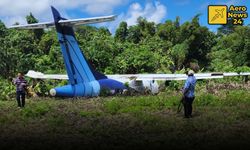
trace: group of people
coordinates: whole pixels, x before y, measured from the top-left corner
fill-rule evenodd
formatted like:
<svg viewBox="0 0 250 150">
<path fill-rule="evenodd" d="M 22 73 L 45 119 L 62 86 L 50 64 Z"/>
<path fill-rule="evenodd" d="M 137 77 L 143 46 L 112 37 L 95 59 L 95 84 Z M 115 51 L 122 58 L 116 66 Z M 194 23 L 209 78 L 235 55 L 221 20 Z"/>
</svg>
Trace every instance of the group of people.
<svg viewBox="0 0 250 150">
<path fill-rule="evenodd" d="M 183 95 L 184 114 L 184 117 L 187 118 L 191 118 L 192 116 L 192 104 L 195 98 L 195 91 L 196 79 L 194 75 L 194 71 L 193 70 L 189 70 L 187 76 L 188 74 L 188 77 L 185 83 L 182 91 Z M 20 108 L 25 106 L 25 90 L 27 86 L 27 82 L 23 76 L 23 74 L 22 73 L 18 73 L 18 77 L 17 78 L 13 80 L 13 82 L 16 86 L 16 97 L 17 103 Z"/>
</svg>

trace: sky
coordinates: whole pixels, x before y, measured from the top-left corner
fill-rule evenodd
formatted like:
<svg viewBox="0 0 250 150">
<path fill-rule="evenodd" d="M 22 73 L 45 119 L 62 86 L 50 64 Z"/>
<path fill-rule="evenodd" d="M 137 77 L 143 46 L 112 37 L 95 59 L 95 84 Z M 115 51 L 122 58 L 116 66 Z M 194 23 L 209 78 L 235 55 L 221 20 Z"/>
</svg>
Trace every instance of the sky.
<svg viewBox="0 0 250 150">
<path fill-rule="evenodd" d="M 102 23 L 96 26 L 104 26 L 110 29 L 113 33 L 118 26 L 121 21 L 126 21 L 129 26 L 135 25 L 138 17 L 141 16 L 145 18 L 149 21 L 152 21 L 156 23 L 163 23 L 167 20 L 175 20 L 176 16 L 180 16 L 180 22 L 183 23 L 186 21 L 190 21 L 196 14 L 201 14 L 200 19 L 200 24 L 203 26 L 207 26 L 211 31 L 215 32 L 219 25 L 208 25 L 207 16 L 207 9 L 208 5 L 229 5 L 245 6 L 249 9 L 246 11 L 250 11 L 250 2 L 247 3 L 248 0 L 0 0 L 0 20 L 4 22 L 7 27 L 17 22 L 21 24 L 26 24 L 25 16 L 32 12 L 35 17 L 41 22 L 52 21 L 52 15 L 50 10 L 50 6 L 56 7 L 65 18 L 71 19 L 102 16 L 114 14 L 117 15 L 116 20 L 111 22 L 106 23 Z M 250 23 L 250 18 L 248 18 L 244 21 L 246 25 Z"/>
</svg>

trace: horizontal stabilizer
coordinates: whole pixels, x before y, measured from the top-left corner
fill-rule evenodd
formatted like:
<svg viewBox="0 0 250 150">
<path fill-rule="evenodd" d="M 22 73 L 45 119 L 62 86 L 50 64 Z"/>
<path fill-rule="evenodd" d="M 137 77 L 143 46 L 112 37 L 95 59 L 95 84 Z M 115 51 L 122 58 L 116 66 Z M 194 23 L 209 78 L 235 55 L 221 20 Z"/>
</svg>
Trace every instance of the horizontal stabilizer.
<svg viewBox="0 0 250 150">
<path fill-rule="evenodd" d="M 91 24 L 105 22 L 116 20 L 115 19 L 116 16 L 114 15 L 112 15 L 110 16 L 97 17 L 89 18 L 76 19 L 64 20 L 60 20 L 58 23 L 62 25 L 73 26 L 82 25 Z"/>
<path fill-rule="evenodd" d="M 59 20 L 58 23 L 59 24 L 63 26 L 73 26 L 82 25 L 98 23 L 112 21 L 114 20 L 116 16 L 114 15 L 110 15 L 112 16 L 95 17 L 91 18 L 72 19 L 66 20 Z M 28 29 L 42 29 L 46 28 L 55 27 L 55 23 L 53 22 L 45 22 L 41 23 L 37 23 L 24 25 L 14 25 L 7 28 L 11 28 Z"/>
<path fill-rule="evenodd" d="M 45 22 L 43 23 L 38 23 L 23 25 L 14 25 L 9 27 L 7 27 L 11 29 L 12 28 L 27 29 L 41 29 L 45 28 L 54 27 L 54 25 L 55 27 L 54 22 Z"/>
</svg>

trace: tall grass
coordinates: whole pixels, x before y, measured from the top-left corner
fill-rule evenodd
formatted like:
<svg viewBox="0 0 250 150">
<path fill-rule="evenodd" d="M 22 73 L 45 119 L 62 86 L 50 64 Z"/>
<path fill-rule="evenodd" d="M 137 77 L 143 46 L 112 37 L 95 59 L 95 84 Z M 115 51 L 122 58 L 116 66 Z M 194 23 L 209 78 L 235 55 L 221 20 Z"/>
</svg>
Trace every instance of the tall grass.
<svg viewBox="0 0 250 150">
<path fill-rule="evenodd" d="M 166 146 L 169 148 L 190 148 L 194 149 L 223 146 L 223 142 L 227 141 L 232 145 L 236 145 L 239 141 L 246 145 L 250 135 L 248 131 L 250 131 L 250 92 L 247 90 L 232 90 L 230 91 L 222 90 L 217 94 L 213 94 L 200 91 L 196 91 L 196 97 L 194 103 L 193 119 L 184 119 L 182 113 L 178 114 L 176 111 L 181 97 L 180 93 L 172 91 L 163 92 L 156 95 L 130 96 L 101 97 L 89 99 L 53 99 L 49 98 L 45 99 L 28 99 L 25 108 L 19 110 L 15 101 L 0 101 L 0 131 L 2 137 L 15 137 L 19 135 L 24 135 L 28 137 L 40 136 L 41 135 L 46 137 L 42 142 L 46 143 L 47 137 L 55 137 L 52 141 L 58 138 L 64 143 L 72 144 L 80 139 L 84 139 L 84 142 L 92 148 L 98 148 L 98 145 L 108 148 L 121 148 L 125 146 L 129 148 L 146 146 L 148 148 Z M 71 137 L 65 139 L 60 137 Z"/>
</svg>

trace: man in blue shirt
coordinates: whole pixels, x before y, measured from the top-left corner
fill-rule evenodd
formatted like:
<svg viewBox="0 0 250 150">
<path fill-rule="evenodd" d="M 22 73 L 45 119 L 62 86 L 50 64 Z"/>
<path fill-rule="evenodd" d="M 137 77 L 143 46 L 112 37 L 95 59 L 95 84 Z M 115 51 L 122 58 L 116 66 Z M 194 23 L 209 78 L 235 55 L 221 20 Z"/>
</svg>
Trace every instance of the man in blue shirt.
<svg viewBox="0 0 250 150">
<path fill-rule="evenodd" d="M 16 98 L 18 105 L 18 107 L 24 107 L 25 105 L 25 89 L 27 85 L 27 81 L 24 78 L 22 73 L 18 73 L 18 77 L 17 78 L 13 80 L 13 82 L 16 86 Z"/>
<path fill-rule="evenodd" d="M 196 78 L 194 76 L 194 72 L 193 70 L 189 70 L 188 73 L 188 77 L 183 88 L 183 92 L 184 100 L 183 104 L 184 106 L 184 114 L 186 118 L 188 118 L 192 117 L 192 104 L 195 98 L 195 92 Z"/>
</svg>

